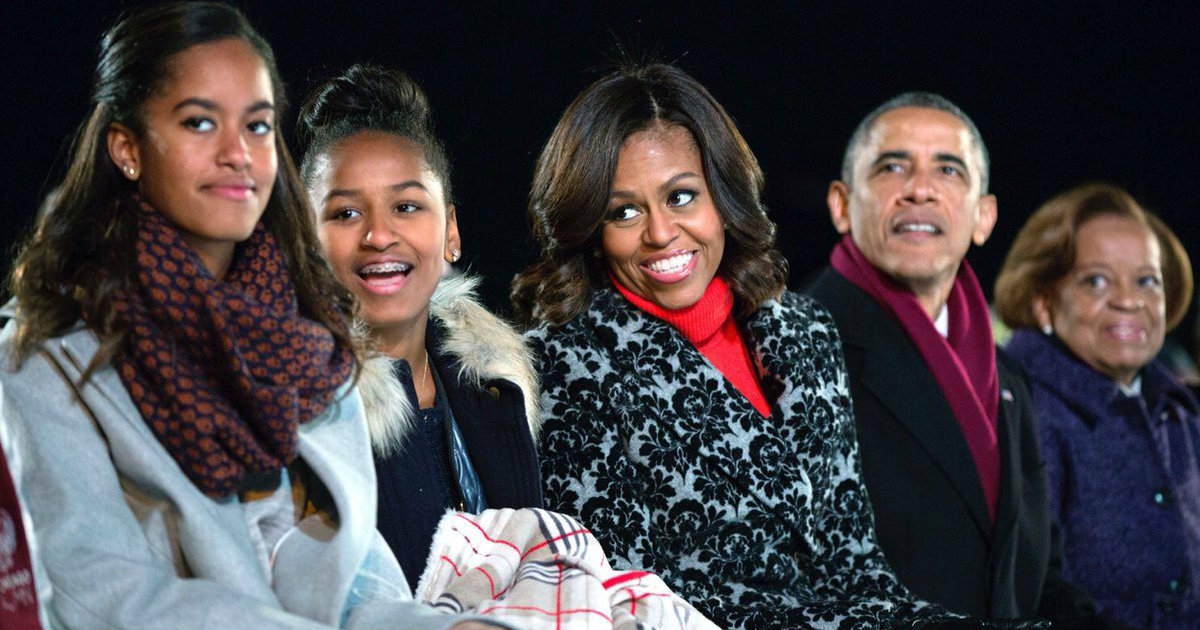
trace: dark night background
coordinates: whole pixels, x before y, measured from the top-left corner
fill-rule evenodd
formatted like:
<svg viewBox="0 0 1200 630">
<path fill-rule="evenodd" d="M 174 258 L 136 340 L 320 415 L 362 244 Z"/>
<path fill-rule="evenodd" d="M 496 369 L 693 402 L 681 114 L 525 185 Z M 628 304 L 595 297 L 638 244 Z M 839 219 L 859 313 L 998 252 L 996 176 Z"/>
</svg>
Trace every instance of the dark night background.
<svg viewBox="0 0 1200 630">
<path fill-rule="evenodd" d="M 577 92 L 612 66 L 622 48 L 634 57 L 674 61 L 708 87 L 733 116 L 767 174 L 766 201 L 779 228 L 779 245 L 791 263 L 793 287 L 824 263 L 836 238 L 823 201 L 851 130 L 865 113 L 893 94 L 913 88 L 938 92 L 959 104 L 978 123 L 992 156 L 992 189 L 1000 201 L 1000 221 L 989 243 L 969 256 L 989 294 L 1004 254 L 1024 219 L 1047 197 L 1074 184 L 1103 178 L 1123 186 L 1168 221 L 1195 257 L 1200 225 L 1193 217 L 1200 131 L 1200 7 L 1191 3 L 1111 4 L 846 3 L 840 4 L 574 3 L 238 2 L 275 49 L 293 106 L 282 126 L 290 134 L 296 106 L 312 85 L 358 60 L 396 66 L 414 74 L 430 95 L 438 131 L 451 150 L 466 266 L 485 276 L 484 297 L 492 307 L 506 312 L 508 284 L 513 274 L 535 258 L 524 207 L 534 161 L 558 116 Z M 30 226 L 39 199 L 61 176 L 69 137 L 88 111 L 87 97 L 99 34 L 130 1 L 82 4 L 8 3 L 0 12 L 4 60 L 2 140 L 7 154 L 0 197 L 3 271 L 7 273 L 15 240 Z"/>
</svg>

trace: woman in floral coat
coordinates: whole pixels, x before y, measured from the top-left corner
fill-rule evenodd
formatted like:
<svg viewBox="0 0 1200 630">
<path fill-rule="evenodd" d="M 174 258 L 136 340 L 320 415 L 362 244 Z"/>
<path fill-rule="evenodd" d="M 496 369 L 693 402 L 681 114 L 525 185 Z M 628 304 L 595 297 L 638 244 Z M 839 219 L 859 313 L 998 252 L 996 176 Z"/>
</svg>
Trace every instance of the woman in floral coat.
<svg viewBox="0 0 1200 630">
<path fill-rule="evenodd" d="M 935 621 L 955 621 L 950 613 L 917 599 L 897 581 L 875 542 L 871 513 L 861 481 L 849 398 L 836 330 L 827 313 L 811 300 L 785 291 L 786 263 L 774 247 L 775 228 L 759 198 L 764 179 L 756 161 L 728 115 L 699 83 L 675 67 L 657 64 L 614 72 L 588 87 L 566 110 L 539 159 L 529 206 L 542 253 L 540 261 L 514 279 L 513 297 L 517 313 L 535 328 L 528 334 L 541 361 L 543 436 L 540 446 L 548 507 L 578 516 L 602 540 L 615 563 L 652 569 L 718 624 L 733 628 L 864 627 L 919 627 Z"/>
</svg>

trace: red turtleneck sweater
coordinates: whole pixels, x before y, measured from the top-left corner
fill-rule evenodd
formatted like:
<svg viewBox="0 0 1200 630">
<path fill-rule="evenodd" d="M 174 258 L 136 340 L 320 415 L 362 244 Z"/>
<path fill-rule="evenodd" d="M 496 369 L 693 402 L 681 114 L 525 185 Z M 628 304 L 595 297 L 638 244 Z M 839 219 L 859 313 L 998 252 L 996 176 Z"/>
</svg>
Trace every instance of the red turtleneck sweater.
<svg viewBox="0 0 1200 630">
<path fill-rule="evenodd" d="M 644 311 L 669 323 L 688 339 L 751 403 L 761 415 L 768 416 L 771 408 L 761 388 L 753 362 L 732 314 L 734 295 L 726 280 L 715 275 L 701 297 L 695 304 L 679 309 L 667 309 L 635 294 L 612 277 L 613 283 L 625 298 Z"/>
</svg>

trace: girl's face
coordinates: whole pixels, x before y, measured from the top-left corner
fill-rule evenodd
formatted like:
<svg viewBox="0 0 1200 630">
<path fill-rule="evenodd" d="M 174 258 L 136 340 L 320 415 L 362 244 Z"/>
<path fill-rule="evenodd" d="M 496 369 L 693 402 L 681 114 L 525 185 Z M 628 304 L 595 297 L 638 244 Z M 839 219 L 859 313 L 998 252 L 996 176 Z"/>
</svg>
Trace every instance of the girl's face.
<svg viewBox="0 0 1200 630">
<path fill-rule="evenodd" d="M 273 90 L 269 71 L 254 49 L 243 40 L 230 38 L 193 46 L 177 54 L 168 65 L 169 76 L 163 87 L 143 104 L 144 129 L 140 134 L 117 122 L 110 127 L 108 138 L 110 156 L 125 176 L 137 181 L 142 198 L 177 226 L 184 240 L 194 248 L 211 273 L 220 278 L 229 267 L 236 243 L 247 240 L 263 213 L 273 189 L 277 171 Z"/>
<path fill-rule="evenodd" d="M 339 280 L 355 294 L 360 304 L 359 314 L 386 348 L 425 324 L 432 292 L 460 244 L 453 205 L 446 206 L 442 182 L 429 167 L 420 148 L 411 141 L 386 132 L 364 131 L 338 142 L 324 155 L 319 157 L 309 195 L 318 215 L 318 231 L 323 250 Z"/>
</svg>

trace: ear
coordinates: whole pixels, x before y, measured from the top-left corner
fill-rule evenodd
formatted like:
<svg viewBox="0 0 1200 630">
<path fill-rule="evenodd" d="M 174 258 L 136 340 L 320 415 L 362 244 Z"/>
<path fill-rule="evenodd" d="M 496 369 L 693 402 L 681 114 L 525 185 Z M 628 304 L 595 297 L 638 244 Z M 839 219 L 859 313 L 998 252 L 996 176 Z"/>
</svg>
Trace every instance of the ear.
<svg viewBox="0 0 1200 630">
<path fill-rule="evenodd" d="M 850 232 L 851 226 L 848 207 L 849 191 L 848 185 L 839 180 L 835 180 L 830 184 L 827 196 L 827 202 L 831 220 L 836 230 L 841 234 L 846 234 Z"/>
<path fill-rule="evenodd" d="M 456 208 L 454 204 L 450 204 L 447 208 L 446 217 L 447 226 L 446 235 L 446 242 L 444 254 L 444 259 L 452 263 L 457 260 L 456 252 L 461 253 L 461 240 L 456 218 Z"/>
<path fill-rule="evenodd" d="M 136 182 L 141 173 L 140 150 L 136 136 L 132 130 L 121 123 L 115 121 L 110 124 L 107 135 L 107 144 L 110 157 L 117 168 L 126 178 Z"/>
<path fill-rule="evenodd" d="M 997 201 L 995 195 L 989 194 L 981 197 L 979 201 L 977 218 L 975 228 L 972 234 L 972 242 L 977 246 L 983 245 L 989 237 L 996 223 L 997 217 Z"/>
<path fill-rule="evenodd" d="M 1053 324 L 1053 319 L 1050 307 L 1050 297 L 1045 294 L 1041 294 L 1034 297 L 1032 307 L 1033 313 L 1039 327 L 1044 330 Z"/>
</svg>

